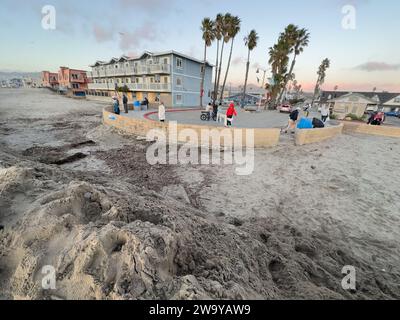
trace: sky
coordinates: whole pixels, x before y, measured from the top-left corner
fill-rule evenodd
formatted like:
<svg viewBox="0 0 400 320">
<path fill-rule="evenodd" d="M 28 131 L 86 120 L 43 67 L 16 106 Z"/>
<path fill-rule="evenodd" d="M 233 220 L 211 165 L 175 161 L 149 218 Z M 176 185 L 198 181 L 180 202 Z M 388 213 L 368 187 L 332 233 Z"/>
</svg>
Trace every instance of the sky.
<svg viewBox="0 0 400 320">
<path fill-rule="evenodd" d="M 376 87 L 378 91 L 400 91 L 400 43 L 399 39 L 400 21 L 400 0 L 288 0 L 284 1 L 256 0 L 62 0 L 0 0 L 0 71 L 21 71 L 32 72 L 46 70 L 57 71 L 60 66 L 90 70 L 89 66 L 99 60 L 106 60 L 123 55 L 136 56 L 145 51 L 155 52 L 173 50 L 203 59 L 204 45 L 200 28 L 203 17 L 214 18 L 217 14 L 229 12 L 242 18 L 241 33 L 236 37 L 228 81 L 228 85 L 236 86 L 244 84 L 247 52 L 243 39 L 253 28 L 258 32 L 260 39 L 258 45 L 251 54 L 250 83 L 257 83 L 257 67 L 267 69 L 267 76 L 271 76 L 268 61 L 268 50 L 277 40 L 279 35 L 290 22 L 310 31 L 310 44 L 298 58 L 294 72 L 298 81 L 306 91 L 311 91 L 315 85 L 318 66 L 324 58 L 330 58 L 331 64 L 323 89 L 332 90 L 337 85 L 339 90 L 370 91 Z M 42 27 L 42 7 L 52 5 L 56 9 L 55 30 L 47 30 Z M 208 49 L 208 60 L 213 64 L 216 59 L 216 44 Z M 354 11 L 347 11 L 350 5 Z"/>
</svg>

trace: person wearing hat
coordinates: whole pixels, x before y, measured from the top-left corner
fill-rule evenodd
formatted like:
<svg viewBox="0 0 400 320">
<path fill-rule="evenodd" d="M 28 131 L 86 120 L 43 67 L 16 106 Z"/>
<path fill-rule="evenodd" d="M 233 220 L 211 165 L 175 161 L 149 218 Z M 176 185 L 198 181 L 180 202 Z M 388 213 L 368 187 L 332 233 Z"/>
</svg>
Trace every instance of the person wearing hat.
<svg viewBox="0 0 400 320">
<path fill-rule="evenodd" d="M 288 126 L 284 132 L 286 133 L 289 131 L 287 130 L 292 130 L 292 132 L 293 134 L 296 127 L 297 122 L 299 119 L 301 108 L 300 106 L 290 113 L 289 117 L 289 121 Z"/>
<path fill-rule="evenodd" d="M 233 117 L 236 116 L 237 116 L 237 111 L 236 111 L 234 103 L 233 104 L 232 102 L 227 110 L 226 115 L 226 126 L 228 127 L 232 126 Z"/>
</svg>

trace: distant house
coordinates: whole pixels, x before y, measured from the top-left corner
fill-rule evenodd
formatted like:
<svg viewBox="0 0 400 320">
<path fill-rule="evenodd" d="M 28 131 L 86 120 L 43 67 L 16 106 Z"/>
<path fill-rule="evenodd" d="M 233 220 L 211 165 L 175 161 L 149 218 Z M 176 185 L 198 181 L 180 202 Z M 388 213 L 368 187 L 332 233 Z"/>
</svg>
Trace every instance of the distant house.
<svg viewBox="0 0 400 320">
<path fill-rule="evenodd" d="M 65 67 L 60 67 L 58 74 L 59 90 L 65 92 L 70 92 L 74 95 L 85 95 L 85 93 L 88 88 L 88 80 L 86 71 L 82 70 L 72 69 Z"/>
<path fill-rule="evenodd" d="M 315 102 L 315 103 L 320 105 L 325 104 L 330 100 L 333 100 L 352 93 L 361 95 L 373 101 L 367 106 L 367 111 L 377 111 L 382 109 L 385 111 L 393 111 L 400 106 L 395 102 L 396 98 L 400 98 L 400 93 L 380 92 L 370 91 L 372 92 L 359 92 L 337 91 L 323 91 L 320 96 Z"/>
<path fill-rule="evenodd" d="M 58 78 L 58 73 L 54 73 L 47 71 L 42 71 L 42 86 L 46 88 L 58 89 L 59 85 Z"/>
<path fill-rule="evenodd" d="M 130 100 L 134 100 L 143 101 L 146 97 L 151 104 L 162 101 L 167 107 L 198 107 L 200 104 L 200 90 L 202 74 L 204 66 L 203 61 L 194 58 L 174 51 L 168 51 L 159 53 L 145 52 L 137 57 L 131 57 L 123 56 L 119 58 L 114 58 L 106 62 L 102 61 L 98 61 L 92 66 L 92 70 L 89 74 L 90 81 L 87 92 L 89 96 L 111 97 L 116 90 L 126 92 Z M 206 62 L 205 71 L 205 76 L 203 98 L 203 102 L 206 103 L 210 100 L 212 89 L 212 74 L 213 66 Z"/>
<path fill-rule="evenodd" d="M 261 95 L 257 95 L 249 94 L 246 93 L 244 100 L 244 104 L 247 105 L 255 105 L 259 103 L 262 97 Z M 243 93 L 236 93 L 238 94 L 234 94 L 228 97 L 226 97 L 226 100 L 230 101 L 234 101 L 235 103 L 240 105 L 242 103 L 243 99 Z"/>
<path fill-rule="evenodd" d="M 383 108 L 384 112 L 388 112 L 393 111 L 399 112 L 400 110 L 400 95 L 397 96 L 383 104 Z"/>
<path fill-rule="evenodd" d="M 361 94 L 357 93 L 348 93 L 337 98 L 329 100 L 327 100 L 327 103 L 330 104 L 331 108 L 336 116 L 341 120 L 345 118 L 350 114 L 356 115 L 358 117 L 362 117 L 367 109 L 368 105 L 372 105 L 376 104 L 376 101 Z"/>
</svg>

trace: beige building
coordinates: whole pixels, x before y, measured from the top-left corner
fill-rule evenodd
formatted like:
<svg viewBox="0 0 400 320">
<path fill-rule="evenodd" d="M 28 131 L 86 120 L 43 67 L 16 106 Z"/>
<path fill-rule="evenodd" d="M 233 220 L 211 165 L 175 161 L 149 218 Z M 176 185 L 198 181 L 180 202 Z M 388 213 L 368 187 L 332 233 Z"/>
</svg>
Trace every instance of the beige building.
<svg viewBox="0 0 400 320">
<path fill-rule="evenodd" d="M 375 100 L 368 98 L 361 94 L 357 93 L 350 93 L 335 99 L 328 100 L 328 103 L 331 104 L 331 108 L 333 109 L 333 113 L 337 116 L 337 118 L 341 120 L 346 118 L 349 114 L 353 114 L 358 117 L 362 117 L 366 110 L 368 105 L 376 105 L 377 103 Z"/>
</svg>

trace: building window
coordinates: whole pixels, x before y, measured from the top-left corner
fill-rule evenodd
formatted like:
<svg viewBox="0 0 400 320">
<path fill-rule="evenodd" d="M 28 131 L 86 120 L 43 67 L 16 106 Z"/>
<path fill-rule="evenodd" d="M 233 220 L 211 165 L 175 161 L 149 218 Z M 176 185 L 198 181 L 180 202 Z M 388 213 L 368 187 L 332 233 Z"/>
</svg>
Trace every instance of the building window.
<svg viewBox="0 0 400 320">
<path fill-rule="evenodd" d="M 163 62 L 165 65 L 168 64 L 168 58 L 164 58 Z"/>
<path fill-rule="evenodd" d="M 169 77 L 164 77 L 164 83 L 167 84 L 169 79 L 167 78 Z"/>
<path fill-rule="evenodd" d="M 182 87 L 182 78 L 181 77 L 177 77 L 176 80 L 176 86 L 178 87 Z"/>
<path fill-rule="evenodd" d="M 176 104 L 183 104 L 183 96 L 181 94 L 177 94 L 176 97 Z"/>
<path fill-rule="evenodd" d="M 176 63 L 177 68 L 179 69 L 183 69 L 183 60 L 181 58 L 177 58 Z"/>
</svg>

